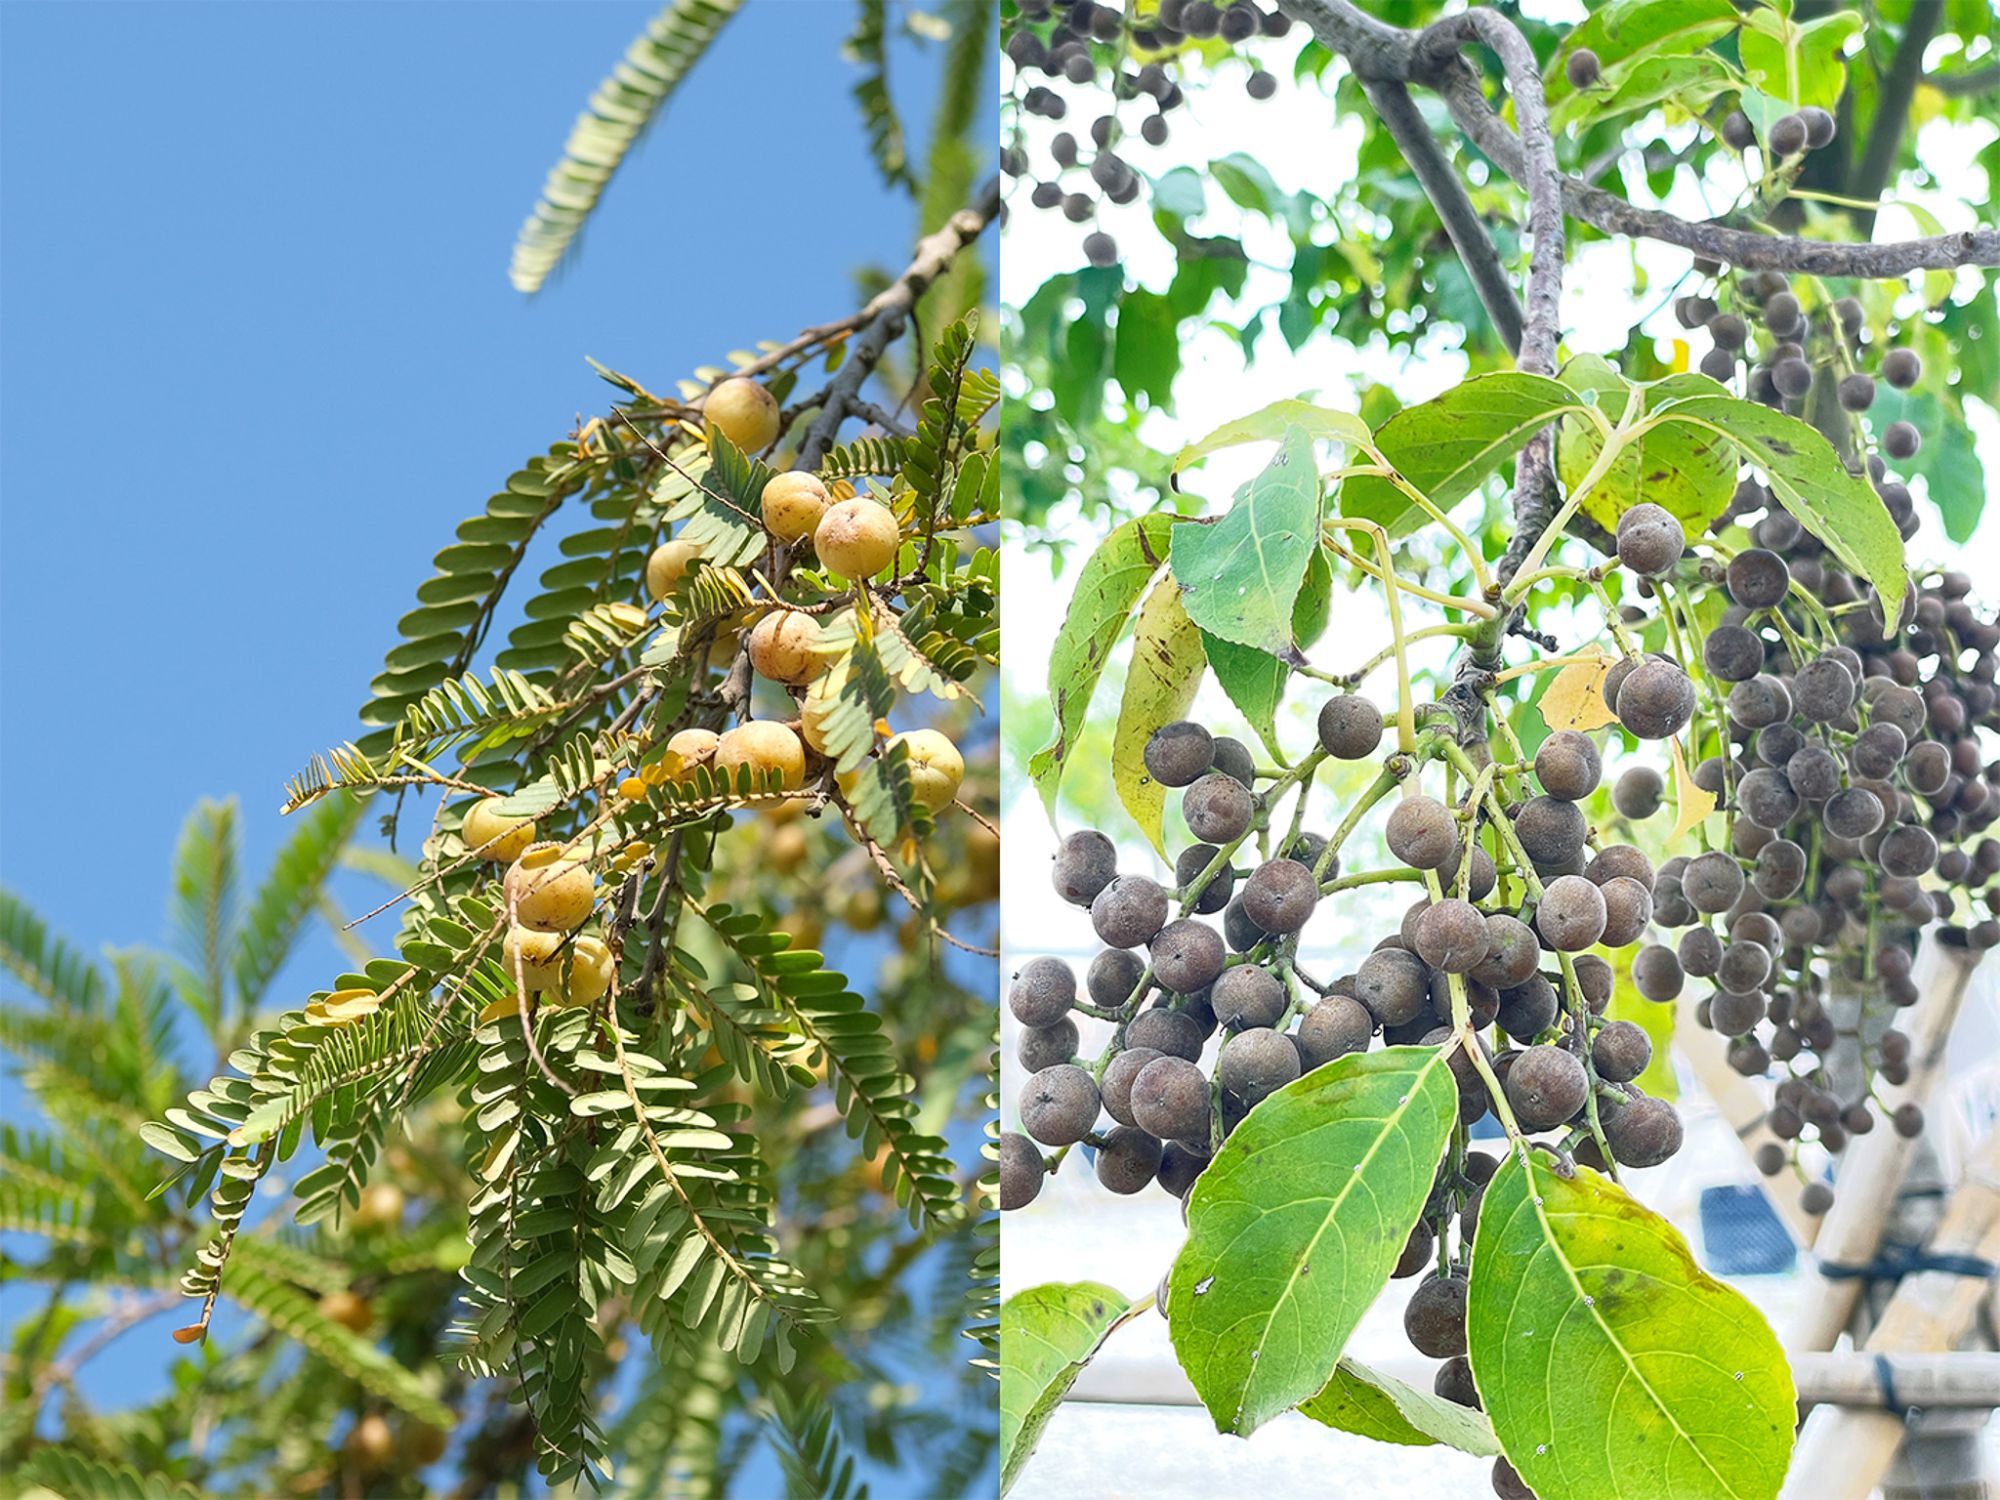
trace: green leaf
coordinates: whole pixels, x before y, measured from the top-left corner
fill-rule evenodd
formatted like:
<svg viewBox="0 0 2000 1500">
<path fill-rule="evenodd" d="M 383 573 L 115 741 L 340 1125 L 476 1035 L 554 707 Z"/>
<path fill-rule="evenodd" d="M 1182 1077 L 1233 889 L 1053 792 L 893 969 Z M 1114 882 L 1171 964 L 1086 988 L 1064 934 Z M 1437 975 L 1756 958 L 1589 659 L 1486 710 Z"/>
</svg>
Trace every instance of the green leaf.
<svg viewBox="0 0 2000 1500">
<path fill-rule="evenodd" d="M 1326 1388 L 1299 1407 L 1300 1413 L 1327 1426 L 1390 1443 L 1408 1446 L 1444 1444 L 1477 1456 L 1495 1456 L 1501 1448 L 1484 1414 L 1416 1388 L 1349 1358 L 1342 1358 Z"/>
<path fill-rule="evenodd" d="M 236 877 L 239 849 L 237 806 L 233 798 L 219 801 L 203 798 L 184 820 L 176 850 L 173 877 L 173 913 L 181 966 L 175 980 L 185 1000 L 212 1030 L 220 1017 L 225 999 L 224 955 L 232 941 L 236 917 Z"/>
<path fill-rule="evenodd" d="M 1672 1044 L 1677 1016 L 1677 1006 L 1650 1001 L 1640 995 L 1631 979 L 1631 964 L 1638 947 L 1630 946 L 1619 949 L 1594 949 L 1612 968 L 1614 980 L 1613 995 L 1606 1012 L 1606 1020 L 1628 1020 L 1645 1030 L 1653 1046 L 1650 1062 L 1634 1082 L 1647 1095 L 1672 1100 L 1678 1097 L 1678 1082 L 1672 1062 Z"/>
<path fill-rule="evenodd" d="M 1188 616 L 1208 634 L 1276 654 L 1290 647 L 1292 610 L 1318 539 L 1320 488 L 1309 432 L 1292 426 L 1269 465 L 1239 489 L 1229 512 L 1211 524 L 1189 524 L 1174 531 L 1169 558 Z"/>
<path fill-rule="evenodd" d="M 1861 31 L 1862 17 L 1855 12 L 1839 11 L 1801 25 L 1775 9 L 1759 6 L 1747 12 L 1739 39 L 1740 55 L 1745 74 L 1766 94 L 1793 105 L 1833 108 L 1838 102 L 1847 78 L 1841 52 L 1849 38 Z"/>
<path fill-rule="evenodd" d="M 1738 462 L 1735 448 L 1725 437 L 1710 431 L 1669 424 L 1647 430 L 1630 440 L 1580 506 L 1585 515 L 1610 532 L 1624 513 L 1642 501 L 1660 505 L 1681 521 L 1689 536 L 1700 534 L 1727 506 L 1734 492 Z M 1609 363 L 1594 354 L 1573 359 L 1563 370 L 1561 380 L 1581 395 L 1594 396 L 1598 409 L 1617 423 L 1625 409 L 1631 387 Z M 1602 451 L 1603 440 L 1594 422 L 1574 412 L 1562 420 L 1558 445 L 1558 471 L 1565 489 L 1574 491 Z M 1707 395 L 1728 395 L 1722 386 L 1701 374 L 1681 374 L 1639 386 L 1642 416 L 1672 401 Z"/>
<path fill-rule="evenodd" d="M 1162 578 L 1142 605 L 1134 632 L 1133 653 L 1114 734 L 1112 763 L 1113 781 L 1121 801 L 1155 849 L 1165 854 L 1161 833 L 1166 792 L 1148 773 L 1143 762 L 1144 745 L 1156 729 L 1183 716 L 1193 700 L 1206 664 L 1201 633 L 1190 621 L 1182 605 L 1182 590 L 1169 578 Z"/>
<path fill-rule="evenodd" d="M 1961 411 L 1952 412 L 1938 395 L 1924 390 L 1900 391 L 1879 383 L 1876 399 L 1868 414 L 1871 426 L 1879 433 L 1896 420 L 1910 420 L 1924 435 L 1923 445 L 1912 459 L 1897 461 L 1896 470 L 1903 475 L 1923 477 L 1928 498 L 1938 511 L 1949 539 L 1962 545 L 1975 535 L 1987 494 L 1986 476 L 1970 427 Z"/>
<path fill-rule="evenodd" d="M 1609 1181 L 1586 1168 L 1565 1181 L 1543 1157 L 1511 1155 L 1485 1190 L 1473 1251 L 1468 1322 L 1469 1357 L 1494 1430 L 1524 1481 L 1544 1495 L 1589 1495 L 1606 1500 L 1750 1500 L 1777 1495 L 1791 1455 L 1796 1417 L 1793 1380 L 1772 1329 L 1749 1301 L 1699 1270 L 1680 1234 Z"/>
<path fill-rule="evenodd" d="M 1748 462 L 1763 472 L 1775 495 L 1801 524 L 1828 547 L 1848 568 L 1866 578 L 1880 594 L 1886 620 L 1898 619 L 1907 585 L 1903 539 L 1882 502 L 1866 480 L 1848 472 L 1830 443 L 1811 424 L 1759 404 L 1728 396 L 1698 396 L 1663 407 L 1658 415 L 1668 421 L 1702 426 L 1729 439 Z"/>
<path fill-rule="evenodd" d="M 1129 400 L 1142 395 L 1153 408 L 1171 405 L 1173 383 L 1182 363 L 1178 321 L 1166 297 L 1141 290 L 1129 290 L 1119 301 L 1112 371 Z"/>
<path fill-rule="evenodd" d="M 1559 132 L 1578 122 L 1596 125 L 1608 120 L 1647 110 L 1671 99 L 1693 112 L 1737 85 L 1733 74 L 1720 57 L 1707 53 L 1691 56 L 1648 55 L 1606 68 L 1597 87 L 1585 93 L 1573 93 L 1550 109 L 1551 126 Z"/>
<path fill-rule="evenodd" d="M 1290 670 L 1285 663 L 1263 650 L 1229 642 L 1203 632 L 1201 646 L 1218 683 L 1276 759 L 1284 760 L 1275 725 L 1275 716 Z"/>
<path fill-rule="evenodd" d="M 536 207 L 517 237 L 509 275 L 517 291 L 533 294 L 564 258 L 615 172 L 685 76 L 714 41 L 743 0 L 672 0 L 633 42 L 610 75 L 602 81 L 574 125 L 562 157 L 550 173 Z"/>
<path fill-rule="evenodd" d="M 1169 533 L 1179 517 L 1157 512 L 1125 522 L 1113 530 L 1082 567 L 1050 658 L 1048 680 L 1054 719 L 1054 739 L 1029 759 L 1030 777 L 1052 813 L 1064 767 L 1083 729 L 1090 703 L 1106 662 L 1136 604 L 1168 556 Z"/>
<path fill-rule="evenodd" d="M 1575 94 L 1562 64 L 1576 50 L 1589 49 L 1598 55 L 1605 77 L 1617 80 L 1621 65 L 1632 65 L 1647 57 L 1683 56 L 1704 49 L 1736 29 L 1739 21 L 1732 0 L 1616 0 L 1592 13 L 1566 34 L 1559 60 L 1550 67 L 1545 82 L 1546 97 L 1552 110 Z"/>
<path fill-rule="evenodd" d="M 297 826 L 244 910 L 237 930 L 232 965 L 240 1003 L 251 1012 L 261 1004 L 272 980 L 291 953 L 304 924 L 316 906 L 360 819 L 364 798 L 338 794 L 323 799 L 296 816 Z M 414 874 L 407 880 L 394 876 L 398 888 L 415 880 Z"/>
<path fill-rule="evenodd" d="M 1051 1283 L 1025 1289 L 1007 1300 L 1001 1308 L 1000 1387 L 1001 1493 L 1005 1494 L 1016 1481 L 1058 1404 L 1108 1335 L 1135 1310 L 1124 1295 L 1099 1283 Z"/>
<path fill-rule="evenodd" d="M 1425 1202 L 1457 1112 L 1457 1091 L 1441 1048 L 1399 1046 L 1344 1057 L 1304 1075 L 1261 1102 L 1225 1141 L 1189 1196 L 1189 1236 L 1169 1275 L 1169 1324 L 1178 1357 L 1220 1430 L 1243 1435 L 1326 1388 L 1348 1337 L 1383 1286 Z"/>
<path fill-rule="evenodd" d="M 1352 450 L 1366 451 L 1373 443 L 1373 435 L 1359 416 L 1314 405 L 1303 400 L 1287 399 L 1272 403 L 1248 415 L 1223 424 L 1199 440 L 1180 449 L 1171 469 L 1176 474 L 1210 453 L 1256 441 L 1276 441 L 1284 439 L 1292 428 L 1304 429 L 1312 438 L 1340 442 Z"/>
<path fill-rule="evenodd" d="M 1579 408 L 1576 394 L 1555 379 L 1518 372 L 1502 372 L 1471 378 L 1432 400 L 1399 412 L 1378 428 L 1374 443 L 1393 468 L 1443 511 L 1473 491 L 1509 456 L 1565 411 Z M 1343 516 L 1377 521 L 1393 536 L 1407 533 L 1426 520 L 1423 510 L 1385 479 L 1361 475 L 1344 482 L 1340 505 Z"/>
</svg>

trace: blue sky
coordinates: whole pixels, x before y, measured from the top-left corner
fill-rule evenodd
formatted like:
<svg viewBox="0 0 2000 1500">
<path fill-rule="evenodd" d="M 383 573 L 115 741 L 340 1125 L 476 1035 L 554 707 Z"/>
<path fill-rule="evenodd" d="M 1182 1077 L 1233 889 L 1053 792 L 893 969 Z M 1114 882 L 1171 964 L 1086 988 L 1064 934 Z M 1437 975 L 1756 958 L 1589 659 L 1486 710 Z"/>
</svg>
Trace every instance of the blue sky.
<svg viewBox="0 0 2000 1500">
<path fill-rule="evenodd" d="M 0 7 L 0 508 L 0 878 L 84 947 L 165 941 L 165 883 L 181 818 L 200 795 L 241 794 L 248 871 L 262 871 L 281 839 L 280 786 L 315 752 L 359 733 L 354 714 L 434 553 L 511 470 L 610 399 L 585 355 L 660 387 L 759 338 L 781 338 L 852 309 L 856 268 L 905 262 L 915 207 L 882 187 L 867 157 L 838 47 L 855 10 L 833 0 L 756 0 L 729 27 L 607 193 L 577 258 L 532 301 L 507 284 L 508 250 L 579 108 L 656 7 L 648 4 L 10 4 Z M 903 43 L 891 61 L 898 102 L 919 142 L 930 113 L 929 64 Z M 330 942 L 307 952 L 299 979 L 340 967 Z"/>
</svg>

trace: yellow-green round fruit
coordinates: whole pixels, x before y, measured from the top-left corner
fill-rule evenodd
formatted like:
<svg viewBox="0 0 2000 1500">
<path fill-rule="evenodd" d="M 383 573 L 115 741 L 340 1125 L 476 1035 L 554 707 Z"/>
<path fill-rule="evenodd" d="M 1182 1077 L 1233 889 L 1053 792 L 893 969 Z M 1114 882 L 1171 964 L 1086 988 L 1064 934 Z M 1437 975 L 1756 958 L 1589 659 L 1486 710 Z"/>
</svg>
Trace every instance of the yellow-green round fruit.
<svg viewBox="0 0 2000 1500">
<path fill-rule="evenodd" d="M 512 863 L 535 839 L 535 824 L 532 818 L 511 817 L 496 811 L 501 798 L 493 797 L 475 802 L 466 812 L 461 829 L 461 836 L 468 850 L 484 860 L 500 863 Z"/>
<path fill-rule="evenodd" d="M 569 976 L 564 989 L 565 998 L 572 1004 L 583 1005 L 592 1004 L 609 990 L 613 969 L 613 959 L 608 945 L 598 937 L 587 935 L 578 937 L 572 945 Z"/>
<path fill-rule="evenodd" d="M 779 406 L 766 389 L 746 377 L 730 377 L 713 387 L 703 403 L 703 418 L 738 448 L 749 454 L 761 452 L 775 441 L 779 427 Z"/>
<path fill-rule="evenodd" d="M 820 562 L 834 572 L 851 579 L 870 578 L 894 561 L 900 542 L 899 526 L 890 510 L 872 500 L 858 497 L 829 506 L 814 531 L 814 548 Z"/>
<path fill-rule="evenodd" d="M 374 1319 L 367 1300 L 351 1290 L 339 1289 L 322 1296 L 318 1304 L 320 1315 L 357 1333 L 366 1332 Z"/>
<path fill-rule="evenodd" d="M 358 1228 L 392 1227 L 400 1224 L 404 1213 L 405 1199 L 402 1190 L 393 1183 L 375 1182 L 364 1187 L 352 1215 L 352 1222 Z"/>
<path fill-rule="evenodd" d="M 561 953 L 563 933 L 556 931 L 539 931 L 515 925 L 509 929 L 503 941 L 502 962 L 506 974 L 533 995 L 557 988 L 561 980 Z"/>
<path fill-rule="evenodd" d="M 771 867 L 781 874 L 788 874 L 798 869 L 804 862 L 810 850 L 809 839 L 803 826 L 795 821 L 774 827 L 767 842 L 766 857 Z"/>
<path fill-rule="evenodd" d="M 761 776 L 776 772 L 780 774 L 782 788 L 789 790 L 800 788 L 804 778 L 804 750 L 797 735 L 785 725 L 772 721 L 750 720 L 723 734 L 717 744 L 714 762 L 716 769 L 733 780 L 737 766 L 748 765 Z"/>
<path fill-rule="evenodd" d="M 767 530 L 781 541 L 793 542 L 813 534 L 822 516 L 832 502 L 829 493 L 817 476 L 802 470 L 781 472 L 766 484 L 761 496 L 762 519 Z"/>
<path fill-rule="evenodd" d="M 646 586 L 649 597 L 657 601 L 670 594 L 696 558 L 701 555 L 695 543 L 676 538 L 662 543 L 649 556 L 646 568 Z"/>
<path fill-rule="evenodd" d="M 683 766 L 672 778 L 678 781 L 689 779 L 697 762 L 711 760 L 721 737 L 713 730 L 701 727 L 690 727 L 677 732 L 667 742 L 667 749 L 680 757 Z"/>
<path fill-rule="evenodd" d="M 508 870 L 505 889 L 518 925 L 540 932 L 569 932 L 580 926 L 591 914 L 595 892 L 595 878 L 584 863 L 554 842 L 531 845 Z"/>
<path fill-rule="evenodd" d="M 393 1460 L 395 1453 L 394 1436 L 386 1420 L 377 1413 L 369 1413 L 358 1419 L 349 1433 L 344 1446 L 347 1453 L 360 1467 L 370 1470 L 383 1468 Z"/>
<path fill-rule="evenodd" d="M 425 1423 L 410 1420 L 403 1430 L 403 1450 L 408 1460 L 416 1467 L 426 1467 L 440 1460 L 448 1449 L 448 1438 L 443 1430 Z"/>
<path fill-rule="evenodd" d="M 821 650 L 822 632 L 816 618 L 794 610 L 779 610 L 762 617 L 751 631 L 748 646 L 751 666 L 765 680 L 802 686 L 823 674 L 828 664 Z"/>
<path fill-rule="evenodd" d="M 907 747 L 908 766 L 916 799 L 929 811 L 935 813 L 954 801 L 964 776 L 964 764 L 961 754 L 948 736 L 936 729 L 923 728 L 896 735 L 887 744 L 891 747 L 900 742 Z"/>
</svg>

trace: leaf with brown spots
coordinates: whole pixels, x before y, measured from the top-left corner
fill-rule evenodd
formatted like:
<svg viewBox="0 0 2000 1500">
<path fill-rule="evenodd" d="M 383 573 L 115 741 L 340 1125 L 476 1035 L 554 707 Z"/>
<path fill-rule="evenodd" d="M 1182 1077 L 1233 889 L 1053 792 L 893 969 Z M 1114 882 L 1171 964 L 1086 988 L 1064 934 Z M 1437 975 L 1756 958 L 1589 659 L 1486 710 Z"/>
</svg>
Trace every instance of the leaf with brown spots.
<svg viewBox="0 0 2000 1500">
<path fill-rule="evenodd" d="M 1158 512 L 1127 521 L 1114 530 L 1083 565 L 1050 658 L 1048 680 L 1054 716 L 1053 740 L 1029 759 L 1030 776 L 1052 814 L 1065 764 L 1080 734 L 1105 663 L 1126 626 L 1133 609 L 1166 558 L 1171 529 L 1181 518 Z"/>
<path fill-rule="evenodd" d="M 1142 606 L 1134 632 L 1133 654 L 1113 738 L 1112 767 L 1114 785 L 1121 801 L 1156 850 L 1166 856 L 1161 836 L 1166 792 L 1149 774 L 1143 760 L 1144 745 L 1156 729 L 1183 716 L 1193 700 L 1207 665 L 1201 633 L 1182 608 L 1181 590 L 1171 578 L 1162 577 Z"/>
<path fill-rule="evenodd" d="M 1019 1476 L 1056 1407 L 1109 1334 L 1144 1308 L 1108 1286 L 1089 1282 L 1045 1284 L 1023 1290 L 1004 1302 L 1000 1317 L 1000 1353 L 1001 1491 L 1004 1495 Z"/>
<path fill-rule="evenodd" d="M 1700 1271 L 1678 1231 L 1607 1179 L 1584 1167 L 1565 1180 L 1546 1157 L 1510 1155 L 1484 1192 L 1473 1249 L 1468 1307 L 1468 1353 L 1494 1431 L 1521 1478 L 1538 1494 L 1613 1500 L 1770 1500 L 1782 1483 L 1794 1442 L 1795 1387 L 1782 1350 L 1765 1318 L 1743 1296 Z"/>
</svg>

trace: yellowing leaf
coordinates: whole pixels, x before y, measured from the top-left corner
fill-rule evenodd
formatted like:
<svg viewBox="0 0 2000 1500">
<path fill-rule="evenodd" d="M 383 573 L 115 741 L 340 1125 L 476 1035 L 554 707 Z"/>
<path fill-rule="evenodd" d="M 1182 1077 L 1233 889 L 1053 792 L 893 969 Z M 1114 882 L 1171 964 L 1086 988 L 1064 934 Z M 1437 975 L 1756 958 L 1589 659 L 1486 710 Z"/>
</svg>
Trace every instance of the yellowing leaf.
<svg viewBox="0 0 2000 1500">
<path fill-rule="evenodd" d="M 1201 634 L 1183 609 L 1180 588 L 1170 576 L 1160 580 L 1141 606 L 1134 632 L 1133 653 L 1114 735 L 1112 768 L 1114 784 L 1121 801 L 1153 846 L 1165 857 L 1161 831 L 1165 801 L 1165 790 L 1149 776 L 1143 761 L 1144 746 L 1154 730 L 1181 717 L 1192 702 L 1206 667 Z"/>
<path fill-rule="evenodd" d="M 1601 684 L 1618 658 L 1610 654 L 1600 654 L 1592 658 L 1575 662 L 1561 669 L 1539 701 L 1538 708 L 1551 732 L 1566 730 L 1589 731 L 1615 722 L 1615 716 L 1604 701 Z"/>
<path fill-rule="evenodd" d="M 1677 811 L 1677 821 L 1667 841 L 1669 846 L 1674 846 L 1691 830 L 1717 809 L 1717 797 L 1697 786 L 1687 765 L 1680 740 L 1671 743 L 1673 781 Z"/>
</svg>

